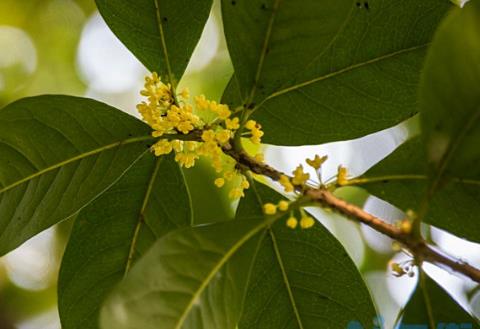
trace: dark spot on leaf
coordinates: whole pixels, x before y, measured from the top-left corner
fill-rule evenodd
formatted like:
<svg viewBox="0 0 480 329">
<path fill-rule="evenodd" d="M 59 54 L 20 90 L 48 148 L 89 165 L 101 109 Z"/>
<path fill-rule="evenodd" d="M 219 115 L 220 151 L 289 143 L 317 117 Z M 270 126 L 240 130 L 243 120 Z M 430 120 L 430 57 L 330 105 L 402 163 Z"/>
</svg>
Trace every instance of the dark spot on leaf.
<svg viewBox="0 0 480 329">
<path fill-rule="evenodd" d="M 236 1 L 231 1 L 232 6 L 233 5 L 236 5 Z"/>
<path fill-rule="evenodd" d="M 167 17 L 163 17 L 163 22 L 166 22 L 164 23 L 168 22 L 168 18 Z"/>
<path fill-rule="evenodd" d="M 267 55 L 270 51 L 270 47 L 267 47 L 265 52 Z"/>
<path fill-rule="evenodd" d="M 386 180 L 382 180 L 382 183 L 388 183 L 390 181 L 388 180 L 384 179 Z"/>
<path fill-rule="evenodd" d="M 130 133 L 127 135 L 130 137 L 132 137 L 132 134 Z"/>
<path fill-rule="evenodd" d="M 253 109 L 254 108 L 256 104 L 253 102 L 249 104 L 247 108 L 249 109 Z"/>
<path fill-rule="evenodd" d="M 362 4 L 359 2 L 357 2 L 356 5 L 358 8 L 362 8 Z"/>
<path fill-rule="evenodd" d="M 364 6 L 366 10 L 369 10 L 369 3 L 368 2 L 364 2 Z"/>
<path fill-rule="evenodd" d="M 266 4 L 262 4 L 261 7 L 262 10 L 266 10 L 267 9 L 267 5 Z"/>
</svg>

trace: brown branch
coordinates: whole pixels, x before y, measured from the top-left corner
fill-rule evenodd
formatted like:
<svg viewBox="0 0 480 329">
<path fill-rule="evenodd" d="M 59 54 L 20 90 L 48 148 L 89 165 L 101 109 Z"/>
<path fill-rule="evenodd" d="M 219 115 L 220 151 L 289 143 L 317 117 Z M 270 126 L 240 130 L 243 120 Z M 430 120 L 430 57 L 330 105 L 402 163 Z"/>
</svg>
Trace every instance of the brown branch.
<svg viewBox="0 0 480 329">
<path fill-rule="evenodd" d="M 469 278 L 480 284 L 480 270 L 463 261 L 454 258 L 446 254 L 427 244 L 422 237 L 416 237 L 412 234 L 403 232 L 400 228 L 385 221 L 365 211 L 361 208 L 345 201 L 337 197 L 324 187 L 316 188 L 295 186 L 297 190 L 301 192 L 322 207 L 329 208 L 338 213 L 348 218 L 362 223 L 387 236 L 400 243 L 414 255 L 416 261 L 420 262 L 425 261 L 461 274 Z M 249 170 L 253 173 L 269 177 L 275 181 L 279 180 L 283 173 L 266 164 L 257 161 L 242 150 L 237 151 L 229 145 L 223 146 L 223 151 L 234 159 L 240 168 Z"/>
</svg>

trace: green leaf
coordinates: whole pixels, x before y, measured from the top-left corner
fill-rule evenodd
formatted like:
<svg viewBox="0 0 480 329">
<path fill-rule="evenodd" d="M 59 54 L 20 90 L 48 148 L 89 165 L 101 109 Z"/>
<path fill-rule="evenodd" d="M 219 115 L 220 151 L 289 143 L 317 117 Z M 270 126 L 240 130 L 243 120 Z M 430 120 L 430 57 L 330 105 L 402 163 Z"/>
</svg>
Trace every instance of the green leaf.
<svg viewBox="0 0 480 329">
<path fill-rule="evenodd" d="M 456 324 L 455 328 L 480 328 L 477 320 L 476 320 L 460 306 L 453 299 L 449 294 L 434 281 L 422 272 L 420 275 L 420 281 L 413 295 L 403 311 L 403 318 L 400 323 L 405 326 L 422 325 L 429 328 L 449 328 L 448 324 Z"/>
<path fill-rule="evenodd" d="M 157 329 L 161 323 L 162 329 L 179 328 L 211 328 L 214 323 L 216 328 L 234 329 L 240 315 L 242 300 L 252 261 L 252 255 L 256 249 L 259 233 L 270 221 L 256 219 L 242 222 L 231 221 L 174 231 L 157 241 L 144 257 L 140 259 L 126 278 L 108 299 L 101 313 L 101 328 L 124 329 L 128 328 Z"/>
<path fill-rule="evenodd" d="M 402 1 L 386 0 L 354 1 L 350 0 L 322 1 L 313 0 L 295 1 L 267 0 L 243 1 L 222 0 L 223 17 L 227 41 L 236 73 L 225 93 L 223 101 L 232 106 L 243 105 L 253 108 L 253 118 L 261 123 L 265 131 L 264 141 L 271 144 L 292 145 L 315 144 L 336 140 L 351 139 L 392 126 L 413 115 L 417 110 L 417 85 L 425 54 L 438 23 L 452 5 L 446 0 L 406 0 Z"/>
<path fill-rule="evenodd" d="M 476 242 L 480 242 L 480 227 L 477 216 L 480 211 L 480 150 L 479 146 L 480 139 L 480 56 L 480 1 L 471 1 L 462 9 L 457 9 L 452 12 L 438 30 L 428 56 L 420 87 L 421 120 L 423 137 L 422 141 L 416 140 L 407 143 L 355 182 L 359 184 L 365 184 L 369 191 L 404 210 L 424 208 L 424 201 L 429 203 L 428 212 L 423 220 L 427 223 L 437 226 L 459 236 Z"/>
<path fill-rule="evenodd" d="M 17 101 L 0 110 L 0 180 L 0 256 L 13 249 L 29 238 L 56 223 L 74 214 L 113 184 L 148 148 L 148 144 L 151 140 L 148 127 L 138 120 L 116 109 L 99 102 L 83 98 L 64 96 L 38 96 Z"/>
<path fill-rule="evenodd" d="M 307 329 L 312 328 L 346 328 L 349 321 L 358 321 L 369 328 L 376 312 L 370 295 L 357 269 L 341 244 L 319 223 L 307 230 L 286 228 L 284 217 L 271 227 L 263 237 L 249 282 L 248 290 L 244 304 L 244 311 L 238 329 L 255 328 L 293 328 Z M 248 191 L 246 196 L 240 203 L 237 213 L 237 220 L 247 220 L 261 217 L 262 212 L 261 205 L 265 202 L 276 202 L 282 197 L 258 182 Z"/>
<path fill-rule="evenodd" d="M 423 74 L 419 95 L 421 110 L 421 125 L 433 182 L 430 187 L 431 194 L 450 177 L 456 177 L 461 176 L 466 179 L 480 180 L 480 114 L 480 1 L 472 0 L 466 4 L 464 8 L 454 10 L 440 27 L 436 35 L 428 56 Z"/>
<path fill-rule="evenodd" d="M 408 209 L 418 209 L 425 195 L 429 185 L 427 165 L 421 141 L 418 137 L 402 145 L 390 155 L 360 177 L 350 181 L 351 185 L 362 186 L 374 195 L 391 203 L 404 211 Z M 430 201 L 429 212 L 423 221 L 473 241 L 480 241 L 480 228 L 477 216 L 480 212 L 480 180 L 467 179 L 464 175 L 460 175 L 445 182 L 437 191 Z"/>
<path fill-rule="evenodd" d="M 175 85 L 179 81 L 183 74 L 208 18 L 212 4 L 212 0 L 137 0 L 133 1 L 115 0 L 96 0 L 97 7 L 108 25 L 116 35 L 125 45 L 150 71 L 154 71 Z"/>
<path fill-rule="evenodd" d="M 134 262 L 159 238 L 174 229 L 191 225 L 191 216 L 190 201 L 181 170 L 171 156 L 156 158 L 148 152 L 114 185 L 101 196 L 80 212 L 73 227 L 63 259 L 59 277 L 59 311 L 63 329 L 79 328 L 92 329 L 99 327 L 99 311 L 102 304 L 115 285 L 122 280 Z"/>
</svg>

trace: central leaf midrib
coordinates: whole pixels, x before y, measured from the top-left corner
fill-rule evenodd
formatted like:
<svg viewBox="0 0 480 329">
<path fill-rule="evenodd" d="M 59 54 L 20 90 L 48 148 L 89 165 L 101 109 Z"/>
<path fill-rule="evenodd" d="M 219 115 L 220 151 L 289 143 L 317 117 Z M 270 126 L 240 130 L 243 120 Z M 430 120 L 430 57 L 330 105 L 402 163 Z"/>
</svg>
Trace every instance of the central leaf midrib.
<svg viewBox="0 0 480 329">
<path fill-rule="evenodd" d="M 270 217 L 269 219 L 265 220 L 252 228 L 228 250 L 225 254 L 217 263 L 202 282 L 198 289 L 194 293 L 191 298 L 184 311 L 179 318 L 178 322 L 174 328 L 176 329 L 180 329 L 184 323 L 187 317 L 196 301 L 201 295 L 210 282 L 216 274 L 235 253 L 251 238 L 258 233 L 265 227 L 272 224 L 277 218 L 275 217 Z"/>
<path fill-rule="evenodd" d="M 147 141 L 154 138 L 150 136 L 140 136 L 116 142 L 82 153 L 70 158 L 47 167 L 36 172 L 19 180 L 12 183 L 0 189 L 0 195 L 20 185 L 30 181 L 47 173 L 54 170 L 75 162 L 103 152 L 114 148 L 118 146 L 130 144 Z"/>
<path fill-rule="evenodd" d="M 169 81 L 174 88 L 174 81 L 173 74 L 171 68 L 165 37 L 161 18 L 159 0 L 154 0 L 156 11 L 156 19 L 160 37 L 161 42 L 161 46 L 164 56 L 168 74 Z"/>
<path fill-rule="evenodd" d="M 124 276 L 126 276 L 130 269 L 133 261 L 134 253 L 136 248 L 138 237 L 141 227 L 145 220 L 145 216 L 144 218 L 146 208 L 148 205 L 153 191 L 153 187 L 158 176 L 159 168 L 162 161 L 164 157 L 158 157 L 156 160 L 155 167 L 149 180 L 147 188 L 138 217 L 131 243 L 127 260 L 125 267 Z"/>
<path fill-rule="evenodd" d="M 291 304 L 295 317 L 297 323 L 300 329 L 304 329 L 300 316 L 293 293 L 283 262 L 282 257 L 273 231 L 271 228 L 268 230 L 272 241 L 272 244 L 279 267 L 281 271 L 283 280 L 288 294 L 289 300 Z"/>
<path fill-rule="evenodd" d="M 270 17 L 265 35 L 264 41 L 262 47 L 259 58 L 259 61 L 257 66 L 253 84 L 250 94 L 247 100 L 247 103 L 250 103 L 254 98 L 256 90 L 257 85 L 260 80 L 260 78 L 268 46 L 273 28 L 275 17 L 279 8 L 280 0 L 275 0 L 274 4 L 272 8 L 272 13 Z"/>
<path fill-rule="evenodd" d="M 437 188 L 443 176 L 444 172 L 448 166 L 452 158 L 463 141 L 470 131 L 480 119 L 480 106 L 477 110 L 472 113 L 472 115 L 460 131 L 460 132 L 449 145 L 447 150 L 441 160 L 434 180 L 433 180 L 428 192 L 431 195 Z"/>
<path fill-rule="evenodd" d="M 272 99 L 282 95 L 296 90 L 318 82 L 327 80 L 362 67 L 395 57 L 395 56 L 400 55 L 411 52 L 427 47 L 431 42 L 415 46 L 390 53 L 362 62 L 351 65 L 330 73 L 296 84 L 274 92 L 268 96 L 258 104 L 252 112 L 252 113 L 259 109 L 266 102 Z"/>
<path fill-rule="evenodd" d="M 346 185 L 360 185 L 373 184 L 385 181 L 385 180 L 390 181 L 421 181 L 429 179 L 428 175 L 420 174 L 400 174 L 396 175 L 395 174 L 391 175 L 377 176 L 365 176 L 351 179 Z M 463 185 L 480 185 L 480 180 L 472 179 L 467 179 L 456 177 L 451 177 L 450 180 L 456 184 Z"/>
</svg>

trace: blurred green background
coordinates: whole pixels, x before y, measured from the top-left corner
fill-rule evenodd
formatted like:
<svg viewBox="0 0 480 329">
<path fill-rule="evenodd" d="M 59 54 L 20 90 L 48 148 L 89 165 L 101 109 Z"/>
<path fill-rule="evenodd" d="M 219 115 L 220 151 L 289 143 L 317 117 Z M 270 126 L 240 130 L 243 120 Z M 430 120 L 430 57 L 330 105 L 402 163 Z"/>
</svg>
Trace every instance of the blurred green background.
<svg viewBox="0 0 480 329">
<path fill-rule="evenodd" d="M 140 99 L 139 93 L 146 70 L 111 33 L 96 10 L 94 0 L 0 0 L 0 108 L 19 98 L 41 94 L 66 94 L 90 97 L 109 103 L 135 116 L 135 105 Z M 61 328 L 56 309 L 56 282 L 61 259 L 68 237 L 72 220 L 68 220 L 32 239 L 0 260 L 0 328 L 40 329 Z M 391 241 L 371 230 L 319 210 L 312 210 L 316 217 L 334 233 L 345 246 L 362 273 L 386 322 L 386 328 L 391 328 L 398 311 L 402 307 L 416 283 L 416 278 L 395 278 L 386 270 L 389 259 L 408 259 L 407 255 L 393 252 Z M 265 146 L 267 161 L 285 171 L 291 171 L 300 160 L 317 153 L 328 154 L 330 158 L 323 171 L 323 177 L 333 176 L 339 163 L 345 165 L 355 174 L 360 174 L 389 153 L 411 133 L 406 124 L 389 130 L 354 141 L 296 148 Z M 232 73 L 232 69 L 223 36 L 218 3 L 216 4 L 180 87 L 188 86 L 192 94 L 204 94 L 209 98 L 218 100 Z M 208 163 L 201 161 L 196 167 L 184 171 L 192 193 L 196 224 L 231 219 L 236 205 L 228 200 L 224 189 L 218 189 L 212 184 L 215 174 Z M 476 286 L 429 266 L 426 270 L 444 285 L 466 307 L 472 306 L 478 315 L 480 311 L 480 294 Z M 431 230 L 430 238 L 445 249 L 474 264 L 480 265 L 480 246 L 465 242 L 439 230 Z M 341 191 L 342 196 L 365 206 L 372 213 L 393 220 L 400 219 L 404 215 L 398 210 L 356 188 L 346 188 Z"/>
</svg>

